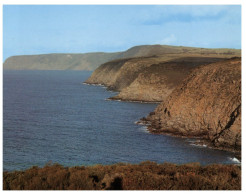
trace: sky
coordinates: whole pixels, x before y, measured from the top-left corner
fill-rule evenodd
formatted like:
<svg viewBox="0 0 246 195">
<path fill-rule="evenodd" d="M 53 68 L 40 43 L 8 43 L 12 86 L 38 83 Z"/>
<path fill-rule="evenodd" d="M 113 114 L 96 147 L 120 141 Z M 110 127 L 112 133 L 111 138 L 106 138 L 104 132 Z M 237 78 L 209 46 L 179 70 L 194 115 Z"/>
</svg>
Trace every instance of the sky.
<svg viewBox="0 0 246 195">
<path fill-rule="evenodd" d="M 189 46 L 209 48 L 232 48 L 241 49 L 241 5 L 3 5 L 3 60 L 14 55 L 24 55 L 54 53 L 77 53 L 100 52 L 114 52 L 126 50 L 133 46 L 140 45 L 160 44 L 165 45 Z"/>
</svg>

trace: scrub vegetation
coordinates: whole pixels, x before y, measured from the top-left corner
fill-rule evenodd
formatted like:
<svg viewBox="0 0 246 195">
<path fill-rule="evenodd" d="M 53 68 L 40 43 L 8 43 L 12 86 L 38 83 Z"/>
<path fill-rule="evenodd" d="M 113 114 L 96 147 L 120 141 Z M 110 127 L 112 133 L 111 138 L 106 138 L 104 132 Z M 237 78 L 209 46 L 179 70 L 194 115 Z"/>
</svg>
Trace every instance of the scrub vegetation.
<svg viewBox="0 0 246 195">
<path fill-rule="evenodd" d="M 224 165 L 218 164 L 203 166 L 197 163 L 178 165 L 168 163 L 158 164 L 148 161 L 137 164 L 128 164 L 120 163 L 112 165 L 103 165 L 68 167 L 64 167 L 58 164 L 48 164 L 42 168 L 35 166 L 24 171 L 4 172 L 3 175 L 3 189 L 6 190 L 241 190 L 241 167 L 237 165 Z"/>
</svg>

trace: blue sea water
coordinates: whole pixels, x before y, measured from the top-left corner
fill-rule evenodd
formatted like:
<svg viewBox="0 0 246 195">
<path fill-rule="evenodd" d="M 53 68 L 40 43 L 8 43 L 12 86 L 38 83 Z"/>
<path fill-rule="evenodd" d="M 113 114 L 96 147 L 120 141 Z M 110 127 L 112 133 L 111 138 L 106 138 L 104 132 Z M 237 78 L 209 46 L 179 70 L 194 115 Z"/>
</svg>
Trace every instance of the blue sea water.
<svg viewBox="0 0 246 195">
<path fill-rule="evenodd" d="M 23 170 L 35 165 L 42 167 L 49 162 L 57 163 L 67 166 L 102 164 L 111 164 L 120 162 L 137 163 L 148 160 L 160 163 L 169 162 L 180 164 L 192 162 L 199 162 L 203 164 L 222 163 L 226 164 L 235 163 L 233 153 L 211 149 L 203 146 L 194 146 L 193 140 L 162 135 L 156 135 L 148 133 L 145 126 L 134 124 L 138 120 L 153 110 L 158 104 L 150 104 L 129 102 L 107 101 L 106 99 L 116 94 L 116 92 L 107 91 L 104 87 L 98 86 L 86 85 L 82 83 L 90 76 L 91 72 L 85 71 L 3 71 L 3 171 Z"/>
</svg>

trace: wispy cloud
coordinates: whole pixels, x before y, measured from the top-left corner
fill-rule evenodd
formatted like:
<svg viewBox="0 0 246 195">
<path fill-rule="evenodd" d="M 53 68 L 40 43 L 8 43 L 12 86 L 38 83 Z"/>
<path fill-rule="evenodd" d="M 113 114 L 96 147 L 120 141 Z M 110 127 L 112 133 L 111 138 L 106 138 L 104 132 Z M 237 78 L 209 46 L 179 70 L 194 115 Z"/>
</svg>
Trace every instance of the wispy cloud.
<svg viewBox="0 0 246 195">
<path fill-rule="evenodd" d="M 114 5 L 106 6 L 64 5 L 31 6 L 27 5 L 5 5 L 3 8 L 3 51 L 4 59 L 9 56 L 14 55 L 45 53 L 63 53 L 67 52 L 82 53 L 97 51 L 103 51 L 108 52 L 125 50 L 135 45 L 154 44 L 181 45 L 185 46 L 241 48 L 241 5 L 134 5 Z"/>
<path fill-rule="evenodd" d="M 159 25 L 170 22 L 185 22 L 183 23 L 189 22 L 206 21 L 212 21 L 220 19 L 224 16 L 225 16 L 225 12 L 221 12 L 215 15 L 197 16 L 195 16 L 189 13 L 187 13 L 173 14 L 160 16 L 159 18 L 155 19 L 150 19 L 143 22 L 142 24 L 147 25 Z"/>
<path fill-rule="evenodd" d="M 184 6 L 158 6 L 154 7 L 152 11 L 147 13 L 148 14 L 141 14 L 144 16 L 138 21 L 143 25 L 161 25 L 166 23 L 175 22 L 187 23 L 192 22 L 215 21 L 226 19 L 226 20 L 230 20 L 232 22 L 240 22 L 241 13 L 237 11 L 239 6 L 210 6 L 206 5 L 202 6 L 196 5 L 186 5 Z"/>
</svg>

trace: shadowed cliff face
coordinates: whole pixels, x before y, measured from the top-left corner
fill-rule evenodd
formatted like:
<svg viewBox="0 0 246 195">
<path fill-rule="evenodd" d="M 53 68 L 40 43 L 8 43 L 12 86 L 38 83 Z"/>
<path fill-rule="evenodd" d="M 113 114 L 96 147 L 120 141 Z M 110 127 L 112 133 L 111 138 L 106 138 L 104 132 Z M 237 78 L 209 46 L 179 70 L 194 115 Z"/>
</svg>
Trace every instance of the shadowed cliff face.
<svg viewBox="0 0 246 195">
<path fill-rule="evenodd" d="M 224 60 L 220 58 L 200 57 L 188 57 L 182 58 L 175 59 L 165 62 L 161 62 L 157 64 L 152 64 L 144 69 L 141 73 L 139 73 L 135 80 L 131 84 L 125 88 L 116 96 L 110 99 L 130 100 L 135 101 L 162 102 L 174 89 L 178 85 L 187 77 L 194 68 L 201 65 L 210 63 L 222 60 Z"/>
<path fill-rule="evenodd" d="M 187 57 L 183 57 L 183 55 L 168 55 L 166 56 L 162 56 L 144 57 L 125 59 L 112 61 L 104 64 L 95 70 L 91 76 L 86 82 L 90 84 L 102 84 L 108 87 L 109 89 L 118 91 L 120 92 L 117 96 L 109 98 L 115 100 L 138 101 L 155 102 L 159 102 L 165 99 L 174 89 L 178 85 L 183 81 L 195 67 L 206 64 L 222 60 L 225 58 L 195 56 Z"/>
<path fill-rule="evenodd" d="M 241 150 L 241 57 L 232 59 L 206 65 L 196 68 L 171 94 L 171 95 L 158 106 L 155 111 L 148 116 L 147 119 L 151 124 L 150 130 L 153 132 L 161 132 L 187 136 L 200 136 L 209 139 L 214 145 L 226 149 L 231 148 L 235 150 Z"/>
<path fill-rule="evenodd" d="M 130 85 L 145 68 L 152 65 L 152 64 L 157 62 L 158 59 L 157 59 L 153 57 L 141 57 L 143 58 L 138 58 L 122 59 L 109 62 L 102 65 L 94 71 L 90 78 L 86 81 L 86 83 L 91 84 L 102 84 L 113 90 L 120 91 L 124 88 Z"/>
</svg>

